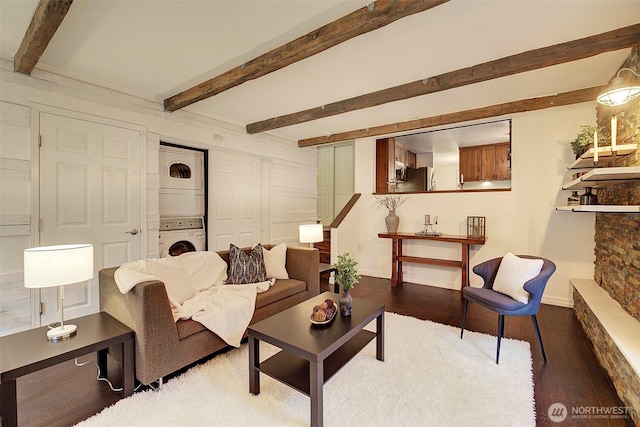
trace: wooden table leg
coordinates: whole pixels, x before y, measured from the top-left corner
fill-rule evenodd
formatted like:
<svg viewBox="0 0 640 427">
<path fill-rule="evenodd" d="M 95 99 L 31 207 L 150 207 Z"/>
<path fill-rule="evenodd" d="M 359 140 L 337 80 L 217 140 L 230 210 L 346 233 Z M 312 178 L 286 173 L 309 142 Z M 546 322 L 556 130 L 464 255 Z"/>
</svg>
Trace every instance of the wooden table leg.
<svg viewBox="0 0 640 427">
<path fill-rule="evenodd" d="M 122 372 L 122 384 L 124 397 L 130 396 L 134 393 L 135 383 L 135 368 L 134 345 L 134 338 L 127 340 L 123 343 L 122 354 L 122 362 L 121 366 Z"/>
<path fill-rule="evenodd" d="M 322 427 L 323 423 L 323 382 L 324 378 L 323 369 L 323 361 L 317 362 L 309 362 L 310 376 L 310 380 L 311 420 L 311 427 Z"/>
<path fill-rule="evenodd" d="M 10 380 L 0 384 L 1 388 L 1 393 L 2 427 L 14 427 L 18 425 L 17 420 L 17 403 L 16 380 Z"/>
<path fill-rule="evenodd" d="M 403 254 L 402 247 L 403 244 L 402 239 L 397 239 L 397 264 L 396 262 L 397 268 L 397 283 L 400 285 L 404 284 L 403 283 L 403 274 L 402 263 L 401 258 Z"/>
<path fill-rule="evenodd" d="M 376 318 L 376 356 L 377 360 L 384 361 L 384 311 Z"/>
<path fill-rule="evenodd" d="M 392 246 L 391 269 L 391 286 L 393 287 L 397 286 L 398 282 L 398 277 L 397 273 L 398 269 L 397 265 L 398 261 L 398 239 L 392 239 Z"/>
<path fill-rule="evenodd" d="M 260 361 L 259 356 L 259 341 L 256 337 L 248 336 L 249 348 L 249 371 L 250 393 L 257 395 L 260 393 L 260 378 L 259 365 Z"/>
<path fill-rule="evenodd" d="M 461 288 L 461 292 L 460 296 L 463 300 L 463 291 L 464 287 L 469 286 L 469 244 L 462 243 L 462 264 L 461 268 L 462 272 Z"/>
<path fill-rule="evenodd" d="M 98 349 L 97 356 L 97 362 L 99 371 L 102 378 L 108 378 L 108 366 L 107 362 L 108 350 L 107 348 L 99 350 Z"/>
</svg>

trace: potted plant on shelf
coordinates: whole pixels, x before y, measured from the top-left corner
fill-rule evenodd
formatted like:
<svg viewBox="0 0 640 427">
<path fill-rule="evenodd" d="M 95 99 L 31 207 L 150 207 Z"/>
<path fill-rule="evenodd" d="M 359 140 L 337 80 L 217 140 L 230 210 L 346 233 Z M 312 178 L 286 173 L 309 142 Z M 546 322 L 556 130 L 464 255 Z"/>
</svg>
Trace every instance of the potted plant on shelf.
<svg viewBox="0 0 640 427">
<path fill-rule="evenodd" d="M 340 312 L 342 316 L 350 316 L 352 308 L 352 298 L 349 292 L 359 281 L 361 277 L 357 270 L 358 263 L 354 260 L 349 252 L 339 255 L 336 265 L 335 263 L 336 273 L 335 278 L 338 284 L 342 287 L 343 291 L 339 301 Z"/>
<path fill-rule="evenodd" d="M 377 202 L 382 206 L 388 209 L 389 213 L 385 219 L 386 228 L 388 233 L 396 233 L 398 229 L 399 223 L 399 218 L 396 213 L 396 209 L 407 201 L 407 198 L 399 195 L 387 195 L 383 196 L 376 197 Z"/>
<path fill-rule="evenodd" d="M 576 159 L 590 148 L 593 147 L 594 141 L 594 135 L 596 130 L 596 126 L 586 125 L 582 125 L 580 130 L 577 135 L 575 139 L 570 142 L 572 150 L 576 157 Z M 608 141 L 608 136 L 606 139 L 603 133 L 603 128 L 598 128 L 598 137 L 599 145 L 606 145 L 604 141 Z"/>
</svg>

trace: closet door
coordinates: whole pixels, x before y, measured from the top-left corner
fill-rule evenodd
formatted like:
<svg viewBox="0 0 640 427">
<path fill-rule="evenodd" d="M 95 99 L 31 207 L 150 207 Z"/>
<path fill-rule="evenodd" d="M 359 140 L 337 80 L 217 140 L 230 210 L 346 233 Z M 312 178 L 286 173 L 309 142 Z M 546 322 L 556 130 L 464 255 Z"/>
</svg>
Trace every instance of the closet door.
<svg viewBox="0 0 640 427">
<path fill-rule="evenodd" d="M 142 255 L 141 234 L 141 159 L 140 148 L 144 142 L 143 134 L 138 130 L 108 125 L 46 113 L 40 113 L 40 132 L 41 140 L 39 168 L 40 246 L 79 243 L 91 243 L 94 247 L 94 276 L 92 280 L 82 283 L 65 286 L 65 318 L 71 318 L 99 312 L 98 271 L 102 268 L 120 265 L 128 261 L 140 259 Z M 58 288 L 41 289 L 41 300 L 44 304 L 44 310 L 41 316 L 41 324 L 59 321 Z"/>
<path fill-rule="evenodd" d="M 354 168 L 353 143 L 335 146 L 334 150 L 334 211 L 333 216 L 336 217 L 354 194 Z"/>
<path fill-rule="evenodd" d="M 208 232 L 209 240 L 209 250 L 216 251 L 228 249 L 231 242 L 239 247 L 248 247 L 260 242 L 261 182 L 261 172 L 260 159 L 242 155 L 211 151 L 211 182 L 209 194 L 209 212 L 211 212 L 211 228 Z"/>
<path fill-rule="evenodd" d="M 317 152 L 318 175 L 317 180 L 317 205 L 318 217 L 325 226 L 330 225 L 334 217 L 334 150 L 332 146 L 318 147 Z"/>
<path fill-rule="evenodd" d="M 317 157 L 318 170 L 317 185 L 317 205 L 318 215 L 323 225 L 328 226 L 351 198 L 354 192 L 354 151 L 353 142 L 349 143 L 329 146 L 319 147 Z"/>
</svg>

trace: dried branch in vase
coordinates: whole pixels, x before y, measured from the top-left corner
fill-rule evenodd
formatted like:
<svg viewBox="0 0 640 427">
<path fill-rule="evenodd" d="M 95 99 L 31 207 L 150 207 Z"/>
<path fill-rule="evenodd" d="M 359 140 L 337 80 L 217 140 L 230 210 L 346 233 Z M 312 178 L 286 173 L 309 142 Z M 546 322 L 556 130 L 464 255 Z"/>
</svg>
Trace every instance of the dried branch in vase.
<svg viewBox="0 0 640 427">
<path fill-rule="evenodd" d="M 382 206 L 390 210 L 395 211 L 396 209 L 407 201 L 407 198 L 399 195 L 387 195 L 383 196 L 376 197 L 377 202 Z"/>
</svg>

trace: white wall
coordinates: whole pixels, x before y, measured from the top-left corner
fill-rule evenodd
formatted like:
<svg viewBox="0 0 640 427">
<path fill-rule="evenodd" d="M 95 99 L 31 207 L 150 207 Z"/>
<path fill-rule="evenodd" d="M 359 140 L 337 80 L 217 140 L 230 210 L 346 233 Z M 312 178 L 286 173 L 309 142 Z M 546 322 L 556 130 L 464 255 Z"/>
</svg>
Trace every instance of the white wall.
<svg viewBox="0 0 640 427">
<path fill-rule="evenodd" d="M 0 309 L 0 321 L 6 326 L 11 319 L 2 316 L 9 307 L 7 295 L 14 299 L 15 293 L 24 290 L 22 286 L 22 253 L 25 248 L 37 245 L 37 202 L 34 198 L 37 181 L 36 157 L 37 153 L 38 111 L 91 115 L 97 121 L 114 120 L 145 128 L 146 147 L 143 151 L 143 167 L 147 177 L 146 187 L 141 193 L 144 201 L 143 236 L 146 236 L 143 256 L 157 256 L 159 216 L 158 205 L 158 149 L 160 140 L 196 148 L 225 151 L 260 158 L 263 178 L 262 191 L 268 195 L 262 209 L 268 214 L 262 220 L 264 243 L 285 241 L 293 243 L 298 242 L 298 224 L 316 221 L 316 186 L 317 168 L 315 147 L 300 149 L 296 143 L 264 135 L 248 135 L 242 127 L 182 111 L 172 113 L 164 112 L 161 104 L 84 83 L 37 69 L 30 77 L 14 72 L 12 62 L 0 59 L 0 123 L 0 169 L 2 181 L 0 186 L 0 294 L 3 303 Z"/>
<path fill-rule="evenodd" d="M 466 234 L 466 216 L 486 216 L 487 230 L 487 243 L 483 246 L 471 246 L 471 266 L 506 253 L 539 255 L 556 262 L 557 270 L 548 283 L 543 300 L 547 303 L 566 306 L 573 305 L 569 277 L 593 277 L 595 214 L 580 214 L 554 211 L 555 206 L 565 204 L 569 192 L 561 190 L 562 183 L 571 181 L 571 173 L 565 168 L 573 159 L 569 144 L 582 124 L 593 124 L 595 120 L 595 102 L 513 115 L 512 190 L 508 192 L 448 193 L 412 194 L 406 203 L 397 210 L 400 220 L 399 232 L 414 232 L 420 230 L 425 214 L 439 217 L 438 231 L 448 234 Z M 390 278 L 391 264 L 391 240 L 378 238 L 377 234 L 385 229 L 384 221 L 387 211 L 377 207 L 373 197 L 375 169 L 375 137 L 356 140 L 356 192 L 362 193 L 359 223 L 361 240 L 358 247 L 357 256 L 362 274 Z M 454 289 L 460 289 L 461 272 L 454 268 L 406 264 L 403 269 L 405 281 Z M 405 243 L 404 254 L 441 258 L 460 259 L 460 245 L 437 242 L 414 241 Z M 483 282 L 471 272 L 471 284 L 480 286 Z"/>
</svg>

